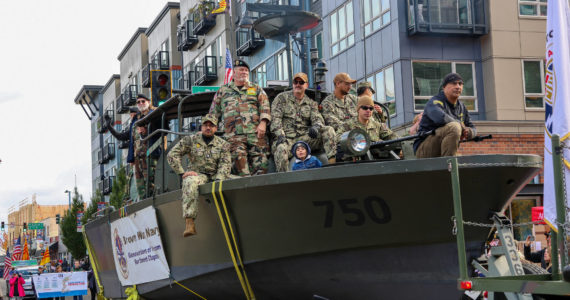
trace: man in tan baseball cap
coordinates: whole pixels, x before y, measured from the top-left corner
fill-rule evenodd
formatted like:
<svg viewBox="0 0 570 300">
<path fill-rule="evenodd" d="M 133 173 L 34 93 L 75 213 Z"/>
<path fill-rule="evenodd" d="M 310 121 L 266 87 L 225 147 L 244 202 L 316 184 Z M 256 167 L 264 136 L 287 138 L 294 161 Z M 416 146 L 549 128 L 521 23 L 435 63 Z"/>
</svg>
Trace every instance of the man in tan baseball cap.
<svg viewBox="0 0 570 300">
<path fill-rule="evenodd" d="M 347 73 L 338 73 L 334 78 L 334 91 L 322 101 L 322 114 L 325 121 L 326 125 L 331 126 L 337 133 L 343 124 L 344 123 L 357 116 L 357 97 L 349 93 L 352 86 L 356 81 L 350 77 Z"/>
</svg>

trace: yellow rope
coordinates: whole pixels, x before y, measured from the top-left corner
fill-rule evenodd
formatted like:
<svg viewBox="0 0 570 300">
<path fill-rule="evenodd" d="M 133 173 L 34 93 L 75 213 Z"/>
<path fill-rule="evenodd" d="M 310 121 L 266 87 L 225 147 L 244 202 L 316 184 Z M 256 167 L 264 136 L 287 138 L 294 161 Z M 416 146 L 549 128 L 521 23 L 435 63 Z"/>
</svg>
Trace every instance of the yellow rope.
<svg viewBox="0 0 570 300">
<path fill-rule="evenodd" d="M 97 298 L 100 299 L 108 299 L 104 297 L 104 288 L 101 283 L 100 280 L 98 273 L 98 268 L 99 268 L 97 259 L 93 252 L 85 231 L 85 227 L 84 226 L 82 231 L 85 243 L 87 248 L 93 271 L 97 284 L 98 288 Z"/>
<path fill-rule="evenodd" d="M 179 285 L 183 288 L 187 290 L 200 298 L 204 300 L 208 300 L 197 293 L 191 290 L 178 282 L 179 281 L 174 280 L 172 281 Z"/>
<path fill-rule="evenodd" d="M 125 289 L 125 293 L 127 296 L 127 300 L 140 300 L 141 298 L 138 293 L 136 286 L 136 285 L 131 286 L 133 287 L 129 287 Z"/>
<path fill-rule="evenodd" d="M 225 221 L 223 219 L 222 213 L 219 206 L 215 192 L 215 180 L 212 183 L 212 194 L 217 211 L 222 227 L 223 231 L 231 258 L 239 280 L 247 300 L 254 299 L 256 298 L 251 297 L 249 292 L 250 288 L 248 288 L 243 278 L 239 267 L 237 263 L 236 259 L 229 237 L 227 230 Z M 221 188 L 221 181 L 220 186 Z"/>
</svg>

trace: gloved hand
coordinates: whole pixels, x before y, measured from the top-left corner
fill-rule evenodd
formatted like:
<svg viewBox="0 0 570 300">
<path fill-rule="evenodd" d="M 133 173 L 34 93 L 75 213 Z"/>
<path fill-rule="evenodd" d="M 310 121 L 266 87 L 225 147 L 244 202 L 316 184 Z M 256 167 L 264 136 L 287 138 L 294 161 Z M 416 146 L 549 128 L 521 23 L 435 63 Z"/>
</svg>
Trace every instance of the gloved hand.
<svg viewBox="0 0 570 300">
<path fill-rule="evenodd" d="M 285 136 L 282 135 L 278 137 L 276 142 L 276 146 L 277 146 L 283 143 L 287 142 L 287 140 Z"/>
<path fill-rule="evenodd" d="M 309 136 L 310 137 L 314 139 L 318 138 L 320 126 L 319 125 L 315 125 L 311 127 L 310 126 L 308 134 Z"/>
</svg>

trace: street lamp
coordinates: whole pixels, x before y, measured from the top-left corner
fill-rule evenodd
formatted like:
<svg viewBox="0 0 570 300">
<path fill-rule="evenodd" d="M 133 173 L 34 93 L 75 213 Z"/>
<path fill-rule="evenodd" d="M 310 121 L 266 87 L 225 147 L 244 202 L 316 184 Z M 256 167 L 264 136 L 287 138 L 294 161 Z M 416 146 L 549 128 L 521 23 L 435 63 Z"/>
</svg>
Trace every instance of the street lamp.
<svg viewBox="0 0 570 300">
<path fill-rule="evenodd" d="M 67 190 L 66 190 L 63 192 L 68 194 L 68 208 L 71 209 L 71 191 Z"/>
</svg>

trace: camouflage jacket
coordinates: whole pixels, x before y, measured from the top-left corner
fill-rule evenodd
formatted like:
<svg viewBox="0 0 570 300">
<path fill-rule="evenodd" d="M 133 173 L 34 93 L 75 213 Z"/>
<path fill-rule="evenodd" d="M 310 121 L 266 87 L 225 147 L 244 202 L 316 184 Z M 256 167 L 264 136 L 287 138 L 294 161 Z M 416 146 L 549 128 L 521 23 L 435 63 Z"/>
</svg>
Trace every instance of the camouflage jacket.
<svg viewBox="0 0 570 300">
<path fill-rule="evenodd" d="M 203 140 L 201 132 L 193 135 L 182 138 L 169 152 L 167 157 L 169 165 L 178 174 L 182 174 L 185 172 L 182 166 L 181 160 L 184 155 L 188 155 L 189 159 L 188 171 L 192 171 L 208 175 L 211 180 L 224 180 L 230 177 L 231 163 L 230 144 L 220 137 L 214 136 L 213 140 L 208 144 Z"/>
<path fill-rule="evenodd" d="M 350 94 L 346 95 L 344 101 L 339 99 L 332 93 L 324 99 L 321 104 L 322 108 L 322 115 L 324 118 L 326 125 L 332 126 L 334 130 L 338 133 L 340 128 L 342 124 L 357 116 L 357 97 Z"/>
<path fill-rule="evenodd" d="M 270 110 L 270 104 L 266 94 L 259 85 L 248 82 L 241 89 L 237 87 L 233 81 L 230 83 L 222 86 L 217 92 L 211 105 L 209 113 L 214 115 L 221 121 L 218 128 L 224 131 L 224 136 L 226 139 L 235 135 L 250 134 L 255 133 L 260 120 L 266 119 L 268 122 L 271 121 Z"/>
<path fill-rule="evenodd" d="M 306 95 L 302 98 L 300 102 L 295 98 L 292 91 L 287 91 L 279 94 L 272 103 L 271 112 L 272 120 L 271 127 L 271 132 L 275 137 L 284 135 L 288 138 L 294 138 L 308 134 L 308 131 L 311 126 L 316 125 L 324 126 L 324 121 L 318 109 L 317 103 Z"/>
<path fill-rule="evenodd" d="M 382 140 L 391 140 L 399 137 L 389 129 L 385 123 L 380 123 L 372 118 L 371 117 L 366 125 L 359 122 L 357 117 L 350 120 L 342 125 L 341 129 L 337 134 L 338 140 L 340 140 L 340 136 L 345 132 L 358 128 L 362 129 L 366 131 L 369 137 L 371 142 L 376 142 Z"/>
</svg>

